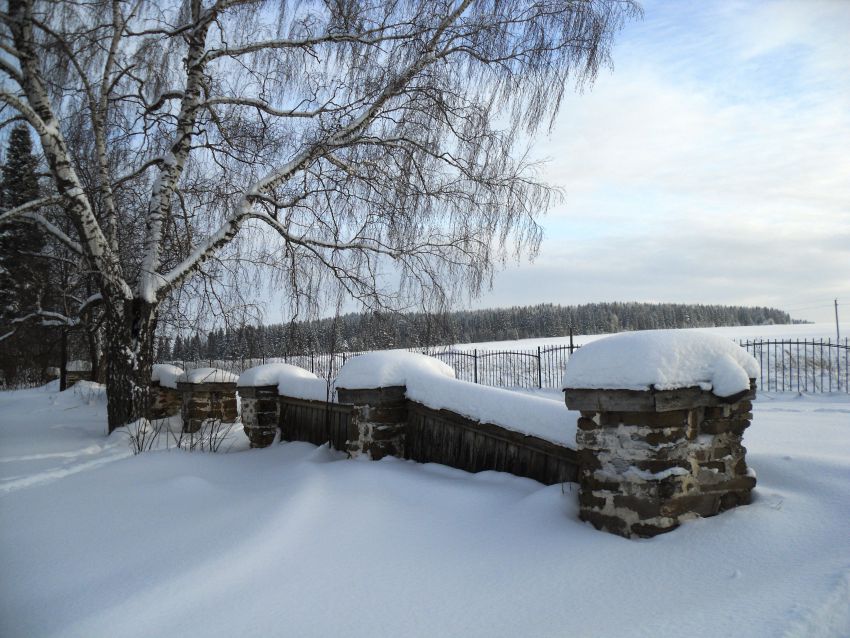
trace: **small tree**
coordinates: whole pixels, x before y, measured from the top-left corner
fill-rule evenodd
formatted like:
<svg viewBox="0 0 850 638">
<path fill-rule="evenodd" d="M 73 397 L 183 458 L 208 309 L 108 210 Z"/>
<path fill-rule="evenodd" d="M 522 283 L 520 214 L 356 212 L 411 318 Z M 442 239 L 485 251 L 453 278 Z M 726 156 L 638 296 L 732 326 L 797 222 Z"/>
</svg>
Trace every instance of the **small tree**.
<svg viewBox="0 0 850 638">
<path fill-rule="evenodd" d="M 3 20 L 1 68 L 9 78 L 0 99 L 37 131 L 56 191 L 5 212 L 0 221 L 26 214 L 83 258 L 96 279 L 105 315 L 109 430 L 136 419 L 145 409 L 156 325 L 163 304 L 184 286 L 216 287 L 241 264 L 267 265 L 294 306 L 313 303 L 333 282 L 353 298 L 375 308 L 448 299 L 458 290 L 480 291 L 506 257 L 536 250 L 541 236 L 536 217 L 546 211 L 554 193 L 536 180 L 521 143 L 552 120 L 568 82 L 590 82 L 608 58 L 612 35 L 637 8 L 630 0 L 431 0 L 264 2 L 257 0 L 110 1 L 10 0 Z M 36 210 L 57 202 L 75 230 L 73 238 Z"/>
</svg>

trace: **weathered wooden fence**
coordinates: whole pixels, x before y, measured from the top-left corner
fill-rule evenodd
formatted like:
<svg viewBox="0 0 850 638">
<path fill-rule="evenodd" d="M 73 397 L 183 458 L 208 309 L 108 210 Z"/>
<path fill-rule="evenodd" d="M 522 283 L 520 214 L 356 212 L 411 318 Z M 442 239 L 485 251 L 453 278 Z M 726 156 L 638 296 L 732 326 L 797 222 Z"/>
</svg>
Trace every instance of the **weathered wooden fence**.
<svg viewBox="0 0 850 638">
<path fill-rule="evenodd" d="M 740 340 L 740 345 L 753 355 L 761 364 L 761 374 L 757 380 L 758 390 L 770 392 L 850 392 L 850 340 L 845 338 L 841 343 L 829 339 L 771 340 Z M 529 388 L 560 388 L 562 375 L 568 358 L 578 345 L 553 345 L 528 350 L 446 349 L 410 349 L 439 358 L 454 368 L 458 379 L 498 387 Z M 185 369 L 207 366 L 219 368 L 239 373 L 251 367 L 270 362 L 285 362 L 302 367 L 324 378 L 333 378 L 347 359 L 364 353 L 358 352 L 326 354 L 311 353 L 274 358 L 220 360 L 201 360 L 193 362 L 173 362 Z"/>
<path fill-rule="evenodd" d="M 279 398 L 280 410 L 280 422 L 281 438 L 290 441 L 304 441 L 319 445 L 329 442 L 334 449 L 345 451 L 347 441 L 353 437 L 351 418 L 352 414 L 352 405 L 307 400 L 282 396 Z"/>
<path fill-rule="evenodd" d="M 502 471 L 534 479 L 548 485 L 565 482 L 575 482 L 577 475 L 578 460 L 575 450 L 532 436 L 526 435 L 491 424 L 476 422 L 446 410 L 434 410 L 415 402 L 410 402 L 408 408 L 408 419 L 405 448 L 405 457 L 419 462 L 435 462 L 471 472 L 490 470 Z M 565 429 L 569 426 L 565 408 Z"/>
<path fill-rule="evenodd" d="M 537 480 L 546 485 L 576 480 L 578 461 L 574 450 L 558 444 L 487 423 L 480 423 L 446 410 L 435 410 L 408 400 L 404 453 L 404 458 L 422 462 L 434 462 L 472 472 L 488 470 L 502 471 Z M 282 440 L 304 441 L 319 445 L 329 443 L 333 449 L 348 451 L 348 442 L 357 438 L 356 428 L 352 420 L 353 406 L 349 404 L 329 403 L 280 396 L 280 427 Z M 564 428 L 569 427 L 568 412 L 564 409 Z"/>
</svg>

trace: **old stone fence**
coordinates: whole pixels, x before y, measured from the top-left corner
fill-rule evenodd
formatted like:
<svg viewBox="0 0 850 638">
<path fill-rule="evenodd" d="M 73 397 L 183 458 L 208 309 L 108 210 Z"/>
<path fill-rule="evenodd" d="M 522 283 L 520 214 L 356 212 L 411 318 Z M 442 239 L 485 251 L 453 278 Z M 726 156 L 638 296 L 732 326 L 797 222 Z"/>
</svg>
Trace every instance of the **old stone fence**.
<svg viewBox="0 0 850 638">
<path fill-rule="evenodd" d="M 285 373 L 278 385 L 247 385 L 240 379 L 243 427 L 253 446 L 262 447 L 271 444 L 277 431 L 283 440 L 310 442 L 319 445 L 326 443 L 353 456 L 365 456 L 377 460 L 389 455 L 421 462 L 434 462 L 473 472 L 488 470 L 503 471 L 551 484 L 576 480 L 578 468 L 576 450 L 567 441 L 572 439 L 572 428 L 561 422 L 563 435 L 546 438 L 541 431 L 547 426 L 551 428 L 552 414 L 558 406 L 553 401 L 454 380 L 433 379 L 435 383 L 459 384 L 467 396 L 466 405 L 455 406 L 443 396 L 440 401 L 410 393 L 406 385 L 381 385 L 377 387 L 338 387 L 332 399 L 323 379 L 307 385 L 303 379 L 290 379 Z M 475 409 L 475 401 L 514 402 L 524 414 L 524 418 L 490 418 Z M 557 414 L 557 420 L 562 421 L 563 414 Z"/>
<path fill-rule="evenodd" d="M 159 365 L 154 374 L 151 418 L 161 418 L 180 411 L 186 432 L 196 431 L 206 419 L 235 420 L 239 394 L 242 424 L 252 447 L 267 447 L 277 440 L 304 441 L 376 460 L 389 455 L 419 462 L 434 462 L 472 472 L 490 470 L 507 472 L 547 483 L 578 482 L 580 517 L 597 528 L 628 537 L 647 537 L 671 530 L 688 519 L 715 515 L 731 507 L 748 503 L 755 484 L 755 474 L 747 467 L 742 437 L 752 418 L 751 404 L 756 392 L 751 358 L 733 343 L 668 343 L 663 340 L 658 346 L 690 353 L 691 363 L 677 355 L 656 363 L 625 345 L 625 358 L 613 361 L 605 346 L 590 345 L 575 354 L 564 378 L 566 405 L 549 399 L 457 380 L 451 367 L 424 355 L 406 352 L 369 353 L 348 361 L 333 384 L 289 364 L 269 364 L 250 369 L 239 377 L 211 368 L 188 372 Z M 637 359 L 645 364 L 634 374 L 623 373 Z"/>
</svg>

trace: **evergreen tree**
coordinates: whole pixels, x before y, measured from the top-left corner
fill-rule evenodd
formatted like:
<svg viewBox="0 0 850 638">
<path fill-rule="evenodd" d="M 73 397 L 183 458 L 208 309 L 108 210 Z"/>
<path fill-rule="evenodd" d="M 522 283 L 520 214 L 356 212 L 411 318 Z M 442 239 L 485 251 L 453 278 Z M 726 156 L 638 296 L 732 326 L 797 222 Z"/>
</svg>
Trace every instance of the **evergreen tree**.
<svg viewBox="0 0 850 638">
<path fill-rule="evenodd" d="M 13 323 L 17 319 L 25 317 L 41 307 L 49 275 L 49 263 L 42 255 L 45 249 L 45 240 L 40 228 L 25 221 L 17 221 L 0 226 L 0 367 L 6 382 L 37 380 L 31 374 L 48 365 L 51 347 L 58 337 L 42 327 Z M 19 206 L 39 197 L 37 174 L 38 159 L 33 155 L 33 147 L 28 128 L 22 125 L 11 130 L 0 177 L 0 212 Z"/>
<path fill-rule="evenodd" d="M 34 225 L 24 222 L 16 222 L 0 226 L 0 311 L 5 315 L 4 319 L 11 320 L 37 306 L 44 287 L 46 270 L 43 258 L 38 256 L 44 251 L 45 242 L 41 230 Z M 32 142 L 27 126 L 18 126 L 11 131 L 0 183 L 0 204 L 3 210 L 8 210 L 38 198 L 39 192 L 37 177 L 37 167 L 38 161 L 32 152 Z"/>
</svg>

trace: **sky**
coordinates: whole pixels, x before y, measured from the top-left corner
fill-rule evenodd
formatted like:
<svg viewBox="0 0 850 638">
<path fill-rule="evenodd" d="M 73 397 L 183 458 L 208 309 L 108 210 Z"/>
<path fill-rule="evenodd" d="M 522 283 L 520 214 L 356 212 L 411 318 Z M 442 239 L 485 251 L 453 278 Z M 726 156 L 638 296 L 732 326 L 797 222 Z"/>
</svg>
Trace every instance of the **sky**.
<svg viewBox="0 0 850 638">
<path fill-rule="evenodd" d="M 564 199 L 541 220 L 546 233 L 537 260 L 511 265 L 497 276 L 493 289 L 470 304 L 475 308 L 546 303 L 575 304 L 599 301 L 643 301 L 775 306 L 789 311 L 794 318 L 832 322 L 836 297 L 842 321 L 850 317 L 850 36 L 850 0 L 762 0 L 693 2 L 646 0 L 643 20 L 626 25 L 613 48 L 614 69 L 602 72 L 591 90 L 566 97 L 553 131 L 535 141 L 534 155 L 547 160 L 541 177 L 564 191 Z"/>
</svg>

